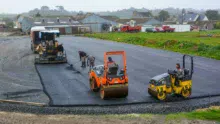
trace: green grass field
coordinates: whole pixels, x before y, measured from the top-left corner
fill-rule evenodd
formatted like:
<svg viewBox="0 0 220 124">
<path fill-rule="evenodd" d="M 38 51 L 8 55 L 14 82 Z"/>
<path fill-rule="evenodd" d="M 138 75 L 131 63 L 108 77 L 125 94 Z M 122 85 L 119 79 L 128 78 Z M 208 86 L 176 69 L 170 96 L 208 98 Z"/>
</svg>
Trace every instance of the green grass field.
<svg viewBox="0 0 220 124">
<path fill-rule="evenodd" d="M 83 36 L 109 40 L 126 43 L 131 44 L 144 46 L 149 47 L 177 52 L 183 53 L 185 54 L 189 54 L 206 57 L 215 59 L 220 60 L 220 30 L 215 30 L 211 31 L 195 32 L 173 33 L 100 33 L 86 34 Z"/>
</svg>

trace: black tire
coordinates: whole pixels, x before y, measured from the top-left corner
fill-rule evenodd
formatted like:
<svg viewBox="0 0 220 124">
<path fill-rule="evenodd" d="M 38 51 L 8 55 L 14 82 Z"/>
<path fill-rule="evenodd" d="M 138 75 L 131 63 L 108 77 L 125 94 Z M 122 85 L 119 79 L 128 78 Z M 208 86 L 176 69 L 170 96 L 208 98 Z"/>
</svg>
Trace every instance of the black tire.
<svg viewBox="0 0 220 124">
<path fill-rule="evenodd" d="M 124 95 L 121 96 L 121 98 L 126 98 L 128 95 L 128 90 L 126 90 L 124 94 Z"/>
<path fill-rule="evenodd" d="M 167 94 L 164 92 L 161 92 L 157 93 L 157 99 L 163 101 L 165 101 L 167 97 Z"/>
<path fill-rule="evenodd" d="M 100 92 L 99 90 L 100 97 L 102 100 L 106 100 L 107 99 L 107 95 L 106 95 L 105 91 L 101 85 Z"/>
<path fill-rule="evenodd" d="M 94 76 L 91 80 L 90 78 L 90 89 L 94 92 L 98 92 L 99 91 L 99 87 L 98 89 L 97 84 L 95 79 Z"/>
<path fill-rule="evenodd" d="M 148 88 L 148 93 L 151 97 L 152 95 L 149 89 Z"/>
<path fill-rule="evenodd" d="M 31 49 L 33 52 L 33 46 L 31 42 Z"/>
</svg>

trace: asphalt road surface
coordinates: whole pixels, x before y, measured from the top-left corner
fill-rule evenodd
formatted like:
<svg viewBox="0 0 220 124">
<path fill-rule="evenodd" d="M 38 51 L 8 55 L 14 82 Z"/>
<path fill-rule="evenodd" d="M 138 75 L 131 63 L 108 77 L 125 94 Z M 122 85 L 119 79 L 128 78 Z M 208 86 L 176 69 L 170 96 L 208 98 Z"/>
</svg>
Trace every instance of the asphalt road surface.
<svg viewBox="0 0 220 124">
<path fill-rule="evenodd" d="M 29 102 L 33 102 L 48 103 L 49 99 L 48 98 L 45 94 L 43 90 L 43 88 L 38 75 L 36 72 L 34 64 L 34 60 L 35 56 L 32 52 L 30 48 L 30 38 L 28 37 L 0 37 L 0 99 L 5 99 L 21 101 Z"/>
<path fill-rule="evenodd" d="M 149 96 L 147 89 L 149 80 L 153 77 L 159 74 L 165 73 L 169 69 L 175 69 L 175 63 L 182 63 L 182 54 L 160 50 L 120 43 L 95 39 L 78 37 L 68 36 L 58 38 L 58 41 L 63 43 L 65 49 L 67 53 L 69 63 L 74 64 L 74 69 L 69 68 L 68 64 L 44 65 L 36 65 L 42 79 L 46 91 L 51 99 L 51 105 L 93 105 L 102 105 L 123 104 L 128 103 L 157 102 L 159 101 Z M 108 51 L 117 50 L 122 50 L 126 51 L 127 55 L 127 65 L 129 80 L 129 94 L 127 98 L 105 100 L 101 100 L 98 93 L 91 92 L 89 86 L 88 69 L 82 69 L 79 61 L 78 50 L 82 50 L 96 57 L 96 65 L 103 64 L 103 60 L 104 52 Z M 220 61 L 216 60 L 209 59 L 201 57 L 194 57 L 194 70 L 193 81 L 192 94 L 191 98 L 213 95 L 220 95 L 220 82 L 219 84 L 220 76 Z M 181 98 L 176 98 L 168 97 L 171 101 L 175 99 L 182 100 Z"/>
</svg>

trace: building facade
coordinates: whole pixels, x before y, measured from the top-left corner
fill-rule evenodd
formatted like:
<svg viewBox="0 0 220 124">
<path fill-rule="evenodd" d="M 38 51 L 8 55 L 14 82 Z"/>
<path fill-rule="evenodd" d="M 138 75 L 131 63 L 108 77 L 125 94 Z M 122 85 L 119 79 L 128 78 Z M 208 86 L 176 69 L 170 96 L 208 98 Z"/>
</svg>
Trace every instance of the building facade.
<svg viewBox="0 0 220 124">
<path fill-rule="evenodd" d="M 79 21 L 83 24 L 91 27 L 91 31 L 94 32 L 107 32 L 110 30 L 107 28 L 110 28 L 110 26 L 117 26 L 118 24 L 115 20 L 119 19 L 118 18 L 111 16 L 101 16 L 94 14 L 87 16 L 83 18 L 80 20 Z"/>
<path fill-rule="evenodd" d="M 16 27 L 22 30 L 22 32 L 28 33 L 29 31 L 30 33 L 30 30 L 33 26 L 33 18 L 29 17 L 22 16 L 18 17 L 18 18 L 16 22 Z"/>
</svg>

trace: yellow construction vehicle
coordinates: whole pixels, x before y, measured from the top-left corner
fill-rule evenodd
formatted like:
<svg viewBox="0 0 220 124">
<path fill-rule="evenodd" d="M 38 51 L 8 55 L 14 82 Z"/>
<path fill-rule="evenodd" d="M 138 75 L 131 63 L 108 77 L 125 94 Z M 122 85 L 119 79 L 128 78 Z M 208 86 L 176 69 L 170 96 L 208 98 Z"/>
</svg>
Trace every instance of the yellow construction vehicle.
<svg viewBox="0 0 220 124">
<path fill-rule="evenodd" d="M 187 98 L 191 95 L 192 89 L 192 84 L 193 66 L 193 58 L 192 56 L 184 55 L 183 58 L 183 70 L 184 74 L 183 78 L 179 79 L 178 80 L 177 73 L 178 72 L 174 71 L 168 70 L 168 73 L 166 73 L 156 76 L 151 79 L 149 83 L 148 92 L 150 95 L 155 97 L 160 100 L 165 100 L 167 97 L 167 95 L 172 93 L 177 95 L 181 95 L 183 98 Z M 186 57 L 190 58 L 191 68 L 190 70 L 186 68 L 185 69 L 185 65 Z"/>
<path fill-rule="evenodd" d="M 57 30 L 46 30 L 44 31 L 40 31 L 39 33 L 42 38 L 43 36 L 45 40 L 42 40 L 38 46 L 37 46 L 36 50 L 39 54 L 35 59 L 35 64 L 41 64 L 58 63 L 67 63 L 67 58 L 66 53 L 61 43 L 60 45 L 56 39 L 55 41 L 55 37 L 58 35 L 59 37 L 59 31 Z"/>
<path fill-rule="evenodd" d="M 39 26 L 35 26 L 37 27 L 32 27 L 31 30 L 30 34 L 31 42 L 31 49 L 33 52 L 34 53 L 38 53 L 37 50 L 38 45 L 40 44 L 42 39 L 43 39 L 43 37 L 39 37 L 39 35 L 41 31 L 45 31 L 46 30 L 45 27 Z"/>
</svg>

